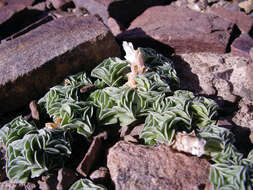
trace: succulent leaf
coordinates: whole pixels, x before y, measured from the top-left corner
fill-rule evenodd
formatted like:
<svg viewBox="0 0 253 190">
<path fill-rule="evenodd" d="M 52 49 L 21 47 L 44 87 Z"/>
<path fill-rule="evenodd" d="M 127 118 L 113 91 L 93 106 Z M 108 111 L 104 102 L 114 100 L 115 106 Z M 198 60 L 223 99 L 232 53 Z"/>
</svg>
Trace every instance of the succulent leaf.
<svg viewBox="0 0 253 190">
<path fill-rule="evenodd" d="M 68 189 L 71 190 L 106 190 L 106 188 L 105 187 L 101 185 L 97 185 L 91 181 L 87 179 L 81 179 L 77 181 Z"/>
</svg>

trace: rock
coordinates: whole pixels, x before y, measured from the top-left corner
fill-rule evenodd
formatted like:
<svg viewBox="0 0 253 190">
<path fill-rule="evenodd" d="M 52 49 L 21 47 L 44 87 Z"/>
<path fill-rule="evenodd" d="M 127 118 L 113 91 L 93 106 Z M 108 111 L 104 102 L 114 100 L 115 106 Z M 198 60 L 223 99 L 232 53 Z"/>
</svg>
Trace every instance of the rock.
<svg viewBox="0 0 253 190">
<path fill-rule="evenodd" d="M 181 80 L 181 88 L 186 89 L 192 91 L 197 94 L 218 95 L 224 100 L 236 103 L 239 97 L 246 97 L 243 93 L 243 89 L 250 89 L 250 78 L 247 72 L 249 66 L 247 58 L 235 56 L 231 54 L 224 54 L 202 53 L 192 53 L 190 54 L 183 54 L 179 57 L 174 58 L 175 65 L 178 75 Z"/>
<path fill-rule="evenodd" d="M 94 181 L 96 183 L 100 184 L 100 183 L 104 184 L 109 180 L 110 176 L 108 168 L 104 167 L 100 167 L 100 168 L 94 171 L 90 174 L 90 179 Z"/>
<path fill-rule="evenodd" d="M 5 182 L 1 182 L 0 185 L 0 189 L 3 190 L 34 190 L 36 189 L 36 185 L 32 183 L 27 182 L 27 183 L 22 184 L 20 183 L 16 183 L 9 181 L 3 181 Z M 42 189 L 45 190 L 47 189 Z"/>
<path fill-rule="evenodd" d="M 156 147 L 152 147 L 141 145 L 135 145 L 121 140 L 110 149 L 107 159 L 107 165 L 109 169 L 111 177 L 115 185 L 115 190 L 124 189 L 135 189 L 142 190 L 151 189 L 149 190 L 168 189 L 178 190 L 185 189 L 190 190 L 204 188 L 209 182 L 208 178 L 210 165 L 207 160 L 187 155 L 174 151 L 169 147 L 165 145 L 160 145 Z"/>
<path fill-rule="evenodd" d="M 69 189 L 69 188 L 78 178 L 74 171 L 71 169 L 66 168 L 62 168 L 58 170 L 58 174 L 57 179 L 58 183 L 56 189 L 58 190 L 62 190 Z"/>
<path fill-rule="evenodd" d="M 124 29 L 124 27 L 117 22 L 114 18 L 110 17 L 109 17 L 107 22 L 108 26 L 114 35 L 115 36 L 116 36 L 121 33 Z"/>
<path fill-rule="evenodd" d="M 240 99 L 239 105 L 239 109 L 236 113 L 232 120 L 235 124 L 240 126 L 249 128 L 252 132 L 253 128 L 253 101 L 246 100 L 245 98 L 241 100 Z"/>
<path fill-rule="evenodd" d="M 253 9 L 253 0 L 245 0 L 247 1 L 243 1 L 238 4 L 240 8 L 245 9 L 243 10 L 247 13 L 246 14 L 252 13 L 251 12 Z"/>
<path fill-rule="evenodd" d="M 62 81 L 67 75 L 82 71 L 91 69 L 102 61 L 107 57 L 119 55 L 119 49 L 110 31 L 94 16 L 89 16 L 81 17 L 70 16 L 57 19 L 47 23 L 17 38 L 0 45 L 0 89 L 1 93 L 0 100 L 2 113 L 16 109 L 23 106 L 31 100 L 39 97 L 45 93 L 51 87 Z"/>
<path fill-rule="evenodd" d="M 253 47 L 252 47 L 249 52 L 249 54 L 252 61 L 253 59 Z"/>
<path fill-rule="evenodd" d="M 134 127 L 131 131 L 129 135 L 133 136 L 134 137 L 139 137 L 139 135 L 141 132 L 144 126 L 144 123 L 140 124 Z"/>
<path fill-rule="evenodd" d="M 19 12 L 23 10 L 27 7 L 32 5 L 36 0 L 18 0 L 20 1 L 13 0 L 9 0 L 4 3 L 4 9 L 0 9 L 0 22 L 1 24 L 11 18 L 14 14 Z"/>
<path fill-rule="evenodd" d="M 98 2 L 94 0 L 73 0 L 74 3 L 76 7 L 80 8 L 84 8 L 88 10 L 87 11 L 91 14 L 95 15 L 99 15 L 102 19 L 105 24 L 107 24 L 107 21 L 109 17 L 109 15 L 107 11 L 107 7 L 105 5 Z"/>
<path fill-rule="evenodd" d="M 231 52 L 235 55 L 241 56 L 250 57 L 250 49 L 253 48 L 253 40 L 250 36 L 246 34 L 242 34 L 241 36 L 240 34 L 240 37 L 235 39 L 231 46 Z"/>
<path fill-rule="evenodd" d="M 231 32 L 232 32 L 233 24 L 219 17 L 209 14 L 205 14 L 188 9 L 172 6 L 157 6 L 148 9 L 141 15 L 132 22 L 128 30 L 117 36 L 120 41 L 129 41 L 133 42 L 138 46 L 143 46 L 144 42 L 146 45 L 148 40 L 150 42 L 149 46 L 154 48 L 154 42 L 173 47 L 176 53 L 205 52 L 211 52 L 222 53 L 226 52 Z"/>
<path fill-rule="evenodd" d="M 2 142 L 0 142 L 0 182 L 1 182 L 7 179 L 5 171 L 5 162 L 6 164 L 5 155 L 6 153 L 5 148 Z"/>
<path fill-rule="evenodd" d="M 107 138 L 107 133 L 105 132 L 94 137 L 92 143 L 89 148 L 83 159 L 78 166 L 76 170 L 79 173 L 85 177 L 87 177 L 89 174 L 90 170 L 95 162 L 99 156 L 102 146 L 103 140 L 106 140 Z"/>
<path fill-rule="evenodd" d="M 39 187 L 42 190 L 56 190 L 57 182 L 57 177 L 54 173 L 53 175 L 42 176 L 41 180 L 38 181 Z"/>
<path fill-rule="evenodd" d="M 243 33 L 244 33 L 248 34 L 253 26 L 253 19 L 246 15 L 242 12 L 239 10 L 228 9 L 223 7 L 210 7 L 212 8 L 208 9 L 208 12 L 212 13 L 228 21 L 236 24 L 241 31 Z"/>
<path fill-rule="evenodd" d="M 140 15 L 147 9 L 154 6 L 165 5 L 167 5 L 171 3 L 171 1 L 165 0 L 158 0 L 160 1 L 154 0 L 137 0 L 139 1 L 133 0 L 109 0 L 111 2 L 110 3 L 108 7 L 108 10 L 110 17 L 114 18 L 117 22 L 121 23 L 126 29 L 136 17 Z M 95 0 L 98 1 L 105 1 L 103 2 L 109 1 L 107 0 Z"/>
<path fill-rule="evenodd" d="M 71 0 L 49 0 L 50 4 L 51 2 L 52 4 L 55 9 L 59 9 L 66 10 L 68 8 L 73 8 L 74 6 L 73 1 Z"/>
</svg>

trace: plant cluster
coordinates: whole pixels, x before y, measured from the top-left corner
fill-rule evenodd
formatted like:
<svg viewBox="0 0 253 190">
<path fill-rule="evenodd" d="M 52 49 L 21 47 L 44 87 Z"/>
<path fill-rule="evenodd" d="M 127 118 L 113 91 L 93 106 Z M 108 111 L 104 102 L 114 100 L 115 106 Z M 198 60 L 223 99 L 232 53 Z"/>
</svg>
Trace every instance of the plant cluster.
<svg viewBox="0 0 253 190">
<path fill-rule="evenodd" d="M 129 61 L 116 58 L 108 58 L 92 70 L 89 78 L 84 72 L 66 78 L 62 84 L 52 87 L 46 95 L 38 101 L 40 112 L 50 116 L 53 122 L 47 128 L 39 129 L 33 124 L 20 117 L 5 125 L 0 131 L 0 138 L 7 149 L 7 156 L 6 171 L 9 178 L 16 181 L 26 181 L 30 178 L 37 177 L 43 173 L 64 164 L 64 160 L 71 154 L 71 144 L 70 135 L 72 131 L 87 137 L 91 136 L 95 130 L 95 126 L 114 125 L 129 125 L 139 119 L 145 119 L 144 127 L 139 135 L 147 145 L 153 145 L 159 143 L 166 143 L 173 146 L 176 134 L 182 132 L 194 135 L 205 142 L 205 154 L 211 157 L 214 163 L 211 168 L 210 177 L 214 189 L 252 189 L 253 175 L 253 150 L 246 159 L 238 151 L 233 144 L 235 140 L 233 134 L 228 130 L 215 125 L 218 107 L 213 100 L 203 97 L 196 96 L 191 92 L 179 89 L 179 80 L 170 60 L 148 48 L 138 48 L 137 52 L 144 64 L 141 68 L 143 72 L 138 73 L 138 64 L 129 66 Z M 86 179 L 76 182 L 69 190 L 90 188 L 99 189 L 101 187 L 93 185 L 91 181 Z M 130 76 L 135 76 L 133 88 L 127 85 L 130 80 Z M 133 75 L 127 75 L 130 71 Z"/>
</svg>

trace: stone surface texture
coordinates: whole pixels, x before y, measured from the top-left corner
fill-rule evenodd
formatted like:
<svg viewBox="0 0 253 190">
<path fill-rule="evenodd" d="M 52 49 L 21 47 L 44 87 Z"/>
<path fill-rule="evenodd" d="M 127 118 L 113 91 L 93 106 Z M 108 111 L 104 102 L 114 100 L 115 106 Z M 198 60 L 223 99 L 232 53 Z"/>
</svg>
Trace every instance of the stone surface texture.
<svg viewBox="0 0 253 190">
<path fill-rule="evenodd" d="M 26 104 L 29 100 L 37 98 L 47 91 L 50 87 L 62 81 L 67 75 L 78 72 L 91 69 L 107 57 L 119 55 L 119 49 L 111 33 L 96 17 L 92 16 L 78 17 L 70 16 L 60 18 L 43 25 L 20 37 L 0 45 L 0 88 L 1 94 L 0 98 L 1 108 L 1 112 L 5 112 L 16 109 Z"/>
<path fill-rule="evenodd" d="M 246 72 L 249 68 L 250 64 L 248 59 L 243 57 L 235 56 L 228 54 L 199 53 L 191 53 L 189 54 L 181 54 L 180 57 L 175 58 L 176 63 L 176 67 L 179 77 L 181 80 L 181 86 L 183 89 L 187 89 L 195 93 L 199 94 L 216 95 L 223 98 L 224 100 L 232 102 L 236 102 L 237 97 L 243 97 L 245 96 L 244 92 L 251 89 L 251 80 L 250 76 Z"/>
<path fill-rule="evenodd" d="M 14 14 L 20 11 L 25 9 L 27 6 L 31 6 L 35 1 L 36 0 L 6 0 L 5 2 L 4 9 L 3 6 L 0 10 L 0 23 L 2 23 L 6 21 L 11 18 Z"/>
<path fill-rule="evenodd" d="M 241 34 L 240 37 L 236 38 L 232 44 L 231 47 L 231 52 L 235 55 L 241 56 L 250 57 L 250 51 L 252 47 L 253 49 L 253 40 L 249 35 L 245 34 Z"/>
<path fill-rule="evenodd" d="M 210 165 L 208 161 L 196 157 L 184 155 L 186 154 L 173 151 L 170 147 L 164 145 L 160 145 L 156 147 L 149 147 L 142 145 L 136 145 L 128 142 L 120 141 L 110 149 L 107 159 L 107 164 L 110 171 L 111 178 L 115 184 L 115 190 L 160 190 L 169 189 L 178 190 L 184 189 L 193 190 L 203 188 L 209 184 L 208 178 Z"/>
<path fill-rule="evenodd" d="M 222 53 L 226 52 L 231 32 L 232 32 L 233 24 L 219 17 L 209 14 L 205 14 L 185 8 L 181 8 L 174 6 L 157 6 L 148 9 L 140 16 L 135 19 L 131 24 L 127 31 L 122 33 L 118 35 L 118 39 L 122 41 L 142 42 L 143 41 L 152 39 L 160 43 L 165 44 L 175 49 L 175 53 L 206 52 L 211 52 Z"/>
<path fill-rule="evenodd" d="M 212 13 L 229 21 L 230 22 L 235 23 L 241 31 L 243 33 L 244 33 L 248 34 L 250 31 L 253 25 L 253 19 L 248 16 L 244 13 L 239 10 L 235 10 L 227 9 L 223 7 L 210 7 L 212 8 L 208 9 L 208 12 Z"/>
</svg>

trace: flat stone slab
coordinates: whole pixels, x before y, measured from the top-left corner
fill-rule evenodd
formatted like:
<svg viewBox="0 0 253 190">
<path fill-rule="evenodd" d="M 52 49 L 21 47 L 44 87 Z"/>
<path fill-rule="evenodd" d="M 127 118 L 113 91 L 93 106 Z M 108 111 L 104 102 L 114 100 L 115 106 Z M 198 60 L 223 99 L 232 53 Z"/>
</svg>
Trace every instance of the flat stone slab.
<svg viewBox="0 0 253 190">
<path fill-rule="evenodd" d="M 172 6 L 157 6 L 148 9 L 141 15 L 134 20 L 127 31 L 117 36 L 120 41 L 127 41 L 136 42 L 142 45 L 142 43 L 148 40 L 152 40 L 158 43 L 172 47 L 176 53 L 205 52 L 224 53 L 228 45 L 231 32 L 234 24 L 212 14 L 206 14 L 195 11 L 189 9 Z"/>
<path fill-rule="evenodd" d="M 210 190 L 210 184 L 208 178 L 210 165 L 207 160 L 177 152 L 172 150 L 171 148 L 165 145 L 160 145 L 156 147 L 152 147 L 141 145 L 137 145 L 119 140 L 109 151 L 107 159 L 107 165 L 110 171 L 111 177 L 115 185 L 115 190 L 163 190 L 167 189 L 180 190 L 185 189 L 189 190 L 202 189 Z"/>
<path fill-rule="evenodd" d="M 112 56 L 120 56 L 119 48 L 115 41 L 113 36 L 106 26 L 94 16 L 85 16 L 83 17 L 69 16 L 57 19 L 43 25 L 17 38 L 0 45 L 0 86 L 1 96 L 0 94 L 1 113 L 11 111 L 25 105 L 32 99 L 38 98 L 44 94 L 51 87 L 62 81 L 67 75 L 91 69 L 106 58 Z"/>
</svg>

